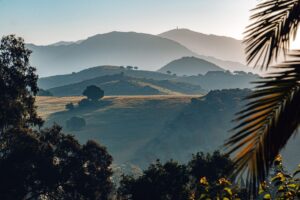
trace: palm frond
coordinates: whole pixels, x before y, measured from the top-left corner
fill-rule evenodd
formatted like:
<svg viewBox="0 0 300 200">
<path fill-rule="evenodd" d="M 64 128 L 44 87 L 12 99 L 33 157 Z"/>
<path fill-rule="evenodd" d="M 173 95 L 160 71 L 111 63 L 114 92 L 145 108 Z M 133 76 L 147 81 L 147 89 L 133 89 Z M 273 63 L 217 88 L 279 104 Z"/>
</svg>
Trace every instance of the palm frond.
<svg viewBox="0 0 300 200">
<path fill-rule="evenodd" d="M 259 182 L 264 180 L 268 173 L 273 161 L 280 151 L 285 145 L 291 136 L 294 134 L 300 120 L 300 50 L 290 55 L 291 59 L 276 67 L 283 70 L 262 79 L 262 81 L 259 81 L 255 91 L 247 98 L 249 102 L 246 106 L 245 109 L 238 113 L 237 121 L 240 123 L 233 129 L 236 133 L 227 141 L 225 145 L 228 149 L 228 154 L 235 154 L 234 159 L 236 166 L 235 175 L 243 173 L 247 169 L 249 173 L 249 178 L 247 182 L 249 183 L 251 192 L 255 193 L 258 187 Z"/>
<path fill-rule="evenodd" d="M 250 19 L 255 21 L 247 27 L 246 34 L 244 41 L 246 45 L 246 57 L 248 64 L 254 63 L 255 66 L 260 65 L 263 69 L 267 69 L 271 62 L 276 61 L 278 56 L 282 53 L 285 55 L 288 51 L 290 47 L 290 42 L 294 40 L 296 36 L 299 23 L 300 19 L 300 0 L 264 0 L 262 3 L 258 4 L 254 10 L 253 8 L 254 13 Z"/>
</svg>

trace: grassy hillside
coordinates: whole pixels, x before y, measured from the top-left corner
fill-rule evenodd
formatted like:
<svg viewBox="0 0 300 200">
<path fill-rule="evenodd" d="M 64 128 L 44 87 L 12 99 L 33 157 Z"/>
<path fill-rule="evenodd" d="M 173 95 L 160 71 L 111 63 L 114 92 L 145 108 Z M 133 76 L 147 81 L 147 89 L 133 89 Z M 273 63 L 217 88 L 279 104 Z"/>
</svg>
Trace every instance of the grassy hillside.
<svg viewBox="0 0 300 200">
<path fill-rule="evenodd" d="M 81 131 L 72 131 L 71 133 L 77 136 L 82 142 L 92 138 L 99 141 L 108 147 L 109 152 L 113 155 L 116 162 L 119 163 L 131 162 L 134 158 L 135 153 L 146 144 L 158 136 L 165 125 L 177 115 L 184 107 L 190 103 L 191 98 L 196 96 L 124 96 L 120 97 L 105 97 L 103 101 L 106 102 L 107 106 L 89 109 L 76 109 L 72 111 L 66 111 L 63 106 L 69 102 L 75 102 L 83 97 L 38 97 L 37 101 L 39 112 L 47 121 L 46 126 L 53 124 L 55 122 L 64 126 L 67 120 L 74 116 L 78 116 L 82 117 L 86 120 L 87 126 Z"/>
<path fill-rule="evenodd" d="M 120 74 L 120 73 L 124 73 L 124 75 L 137 78 L 144 78 L 158 80 L 163 80 L 174 79 L 174 77 L 169 75 L 153 71 L 137 70 L 130 70 L 123 68 L 119 66 L 98 66 L 96 67 L 92 67 L 78 72 L 74 72 L 69 74 L 52 76 L 41 78 L 38 80 L 38 84 L 40 88 L 47 89 L 71 84 L 76 83 L 95 78 L 102 76 Z"/>
<path fill-rule="evenodd" d="M 139 78 L 128 77 L 123 74 L 117 74 L 115 75 L 111 75 L 103 76 L 87 80 L 77 83 L 72 84 L 50 89 L 48 90 L 55 96 L 72 96 L 81 95 L 85 88 L 90 85 L 95 85 L 100 87 L 104 90 L 106 95 L 169 95 L 192 94 L 202 94 L 206 92 L 198 85 L 194 85 L 187 83 L 176 82 L 168 80 L 160 81 L 151 79 Z"/>
<path fill-rule="evenodd" d="M 83 97 L 38 97 L 37 102 L 39 107 L 38 111 L 46 120 L 46 127 L 55 122 L 63 126 L 65 131 L 75 135 L 82 142 L 92 138 L 99 141 L 106 146 L 117 164 L 124 163 L 131 163 L 143 167 L 154 161 L 158 158 L 165 160 L 173 158 L 177 160 L 184 161 L 188 160 L 192 154 L 201 151 L 212 151 L 216 149 L 221 148 L 224 141 L 231 134 L 227 131 L 233 127 L 231 121 L 234 117 L 235 112 L 242 106 L 241 99 L 250 92 L 248 90 L 232 90 L 214 91 L 203 97 L 195 96 L 122 96 L 115 97 L 109 96 L 104 98 L 103 102 L 97 107 L 82 109 L 78 108 L 71 111 L 66 111 L 63 106 L 71 101 L 75 103 Z M 288 166 L 296 166 L 300 158 L 299 151 L 300 136 L 292 141 L 288 148 L 284 151 L 284 156 L 287 160 Z M 66 121 L 75 116 L 85 118 L 87 125 L 80 131 L 71 131 L 66 129 Z"/>
</svg>

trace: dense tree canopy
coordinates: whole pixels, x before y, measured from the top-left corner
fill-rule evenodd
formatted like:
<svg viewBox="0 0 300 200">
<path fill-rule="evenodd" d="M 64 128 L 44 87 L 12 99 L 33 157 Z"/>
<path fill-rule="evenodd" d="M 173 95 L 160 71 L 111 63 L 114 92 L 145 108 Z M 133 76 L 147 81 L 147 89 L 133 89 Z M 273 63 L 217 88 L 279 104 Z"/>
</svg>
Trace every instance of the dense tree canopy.
<svg viewBox="0 0 300 200">
<path fill-rule="evenodd" d="M 181 165 L 176 162 L 172 161 L 162 164 L 158 161 L 154 164 L 150 165 L 148 169 L 144 171 L 143 175 L 135 180 L 132 176 L 124 176 L 119 189 L 119 194 L 121 199 L 128 200 L 166 200 L 188 200 L 190 195 L 189 190 L 187 186 L 189 181 L 188 171 L 185 165 Z"/>
<path fill-rule="evenodd" d="M 29 63 L 29 59 L 31 51 L 26 48 L 23 39 L 15 37 L 13 34 L 2 38 L 0 45 L 0 111 L 0 133 L 13 126 L 18 126 L 41 125 L 43 121 L 37 116 L 36 109 L 34 104 L 35 100 L 34 96 L 38 93 L 37 81 L 38 77 L 35 73 L 35 68 L 31 67 Z"/>
<path fill-rule="evenodd" d="M 43 130 L 39 132 L 28 129 L 11 129 L 0 136 L 0 199 L 37 199 L 40 197 L 47 197 L 47 199 L 99 199 L 103 200 L 107 199 L 112 189 L 111 177 L 112 173 L 110 166 L 112 161 L 112 157 L 107 152 L 105 148 L 93 141 L 89 141 L 81 146 L 75 138 L 69 135 L 65 135 L 61 133 L 61 128 L 57 126 L 53 126 L 52 128 Z"/>
</svg>

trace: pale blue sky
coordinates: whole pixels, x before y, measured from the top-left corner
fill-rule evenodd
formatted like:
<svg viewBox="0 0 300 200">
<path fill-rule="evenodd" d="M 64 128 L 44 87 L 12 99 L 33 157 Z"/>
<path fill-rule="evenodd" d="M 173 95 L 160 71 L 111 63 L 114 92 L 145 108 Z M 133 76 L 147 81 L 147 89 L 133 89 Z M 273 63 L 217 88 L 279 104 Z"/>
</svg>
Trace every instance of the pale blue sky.
<svg viewBox="0 0 300 200">
<path fill-rule="evenodd" d="M 113 31 L 132 31 L 156 34 L 178 27 L 191 29 L 199 32 L 230 36 L 241 39 L 244 28 L 248 23 L 248 19 L 250 14 L 249 9 L 254 7 L 258 0 L 0 0 L 0 36 L 13 33 L 25 38 L 26 42 L 38 44 L 47 44 L 63 40 L 66 41 L 72 41 L 82 39 L 95 34 Z"/>
</svg>

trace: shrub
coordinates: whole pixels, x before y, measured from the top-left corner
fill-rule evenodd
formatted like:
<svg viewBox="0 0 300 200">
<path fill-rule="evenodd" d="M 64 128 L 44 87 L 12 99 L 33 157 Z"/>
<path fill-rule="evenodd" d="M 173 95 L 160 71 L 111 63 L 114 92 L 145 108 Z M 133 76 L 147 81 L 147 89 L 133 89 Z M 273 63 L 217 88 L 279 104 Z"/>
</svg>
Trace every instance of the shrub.
<svg viewBox="0 0 300 200">
<path fill-rule="evenodd" d="M 81 130 L 86 126 L 86 122 L 83 118 L 79 117 L 75 117 L 77 116 L 73 117 L 66 121 L 66 126 L 68 130 L 73 131 L 77 131 Z"/>
<path fill-rule="evenodd" d="M 41 89 L 40 88 L 37 94 L 37 96 L 53 96 L 53 95 L 50 91 Z"/>
<path fill-rule="evenodd" d="M 82 108 L 91 106 L 91 102 L 87 99 L 83 99 L 79 101 L 78 104 L 79 107 Z"/>
<path fill-rule="evenodd" d="M 75 108 L 73 103 L 69 103 L 65 105 L 65 108 L 68 110 L 73 110 Z"/>
</svg>

